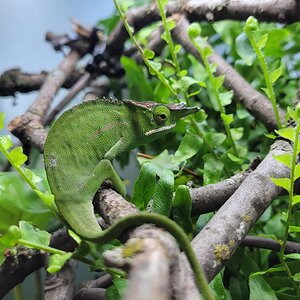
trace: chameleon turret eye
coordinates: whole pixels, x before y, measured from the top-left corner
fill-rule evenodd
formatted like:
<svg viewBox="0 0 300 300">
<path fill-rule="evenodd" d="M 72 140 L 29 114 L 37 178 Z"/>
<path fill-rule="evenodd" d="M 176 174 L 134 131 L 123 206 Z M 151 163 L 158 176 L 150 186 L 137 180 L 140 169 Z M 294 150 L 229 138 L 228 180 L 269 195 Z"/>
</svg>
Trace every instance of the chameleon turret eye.
<svg viewBox="0 0 300 300">
<path fill-rule="evenodd" d="M 155 107 L 153 115 L 154 117 L 155 122 L 158 124 L 164 124 L 168 121 L 170 117 L 170 113 L 169 109 L 166 106 L 160 105 L 156 107 Z"/>
</svg>

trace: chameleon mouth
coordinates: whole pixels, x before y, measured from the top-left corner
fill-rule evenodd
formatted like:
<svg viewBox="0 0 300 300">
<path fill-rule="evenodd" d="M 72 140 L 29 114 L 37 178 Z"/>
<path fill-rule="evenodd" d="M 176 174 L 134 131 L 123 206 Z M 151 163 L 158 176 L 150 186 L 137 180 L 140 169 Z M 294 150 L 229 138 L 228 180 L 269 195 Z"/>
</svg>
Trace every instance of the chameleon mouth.
<svg viewBox="0 0 300 300">
<path fill-rule="evenodd" d="M 149 131 L 145 133 L 146 136 L 154 134 L 160 132 L 172 129 L 173 128 L 177 125 L 176 124 L 172 124 L 170 125 L 164 126 L 157 129 L 154 129 Z"/>
</svg>

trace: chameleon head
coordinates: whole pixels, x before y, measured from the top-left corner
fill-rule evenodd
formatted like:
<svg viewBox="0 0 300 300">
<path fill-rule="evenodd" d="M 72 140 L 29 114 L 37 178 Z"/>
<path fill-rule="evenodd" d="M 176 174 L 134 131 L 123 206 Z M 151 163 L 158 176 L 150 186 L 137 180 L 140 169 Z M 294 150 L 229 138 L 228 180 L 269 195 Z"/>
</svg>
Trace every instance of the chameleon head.
<svg viewBox="0 0 300 300">
<path fill-rule="evenodd" d="M 187 107 L 184 103 L 174 104 L 169 104 L 167 105 L 154 102 L 137 102 L 130 100 L 136 106 L 138 106 L 143 109 L 143 115 L 138 115 L 137 118 L 140 116 L 139 124 L 143 124 L 142 127 L 144 137 L 151 137 L 151 140 L 156 138 L 164 134 L 169 131 L 176 126 L 176 122 L 181 118 L 197 112 L 199 111 L 199 107 Z"/>
</svg>

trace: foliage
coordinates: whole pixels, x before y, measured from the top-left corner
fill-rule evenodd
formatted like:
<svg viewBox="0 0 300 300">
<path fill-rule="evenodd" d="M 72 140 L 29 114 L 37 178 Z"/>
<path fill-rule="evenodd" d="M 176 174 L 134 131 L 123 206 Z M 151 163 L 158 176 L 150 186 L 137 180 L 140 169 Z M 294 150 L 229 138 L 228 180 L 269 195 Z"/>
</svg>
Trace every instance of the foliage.
<svg viewBox="0 0 300 300">
<path fill-rule="evenodd" d="M 279 196 L 266 211 L 252 230 L 253 234 L 271 237 L 281 243 L 280 259 L 274 261 L 271 251 L 240 248 L 225 267 L 210 284 L 217 299 L 293 299 L 299 298 L 300 254 L 283 254 L 288 238 L 300 243 L 299 210 L 300 196 L 295 194 L 294 183 L 300 176 L 300 169 L 296 158 L 300 151 L 298 140 L 300 128 L 299 107 L 291 109 L 296 94 L 300 65 L 297 55 L 300 43 L 299 24 L 285 25 L 259 23 L 251 16 L 245 23 L 236 21 L 219 21 L 211 24 L 204 22 L 191 24 L 188 31 L 189 37 L 201 57 L 203 64 L 189 54 L 172 40 L 171 31 L 176 24 L 172 18 L 167 18 L 164 10 L 167 1 L 157 0 L 161 21 L 135 33 L 123 14 L 135 1 L 127 1 L 122 7 L 115 1 L 120 17 L 115 15 L 99 22 L 107 33 L 111 32 L 119 19 L 123 20 L 130 39 L 127 46 L 135 45 L 146 66 L 139 65 L 132 58 L 122 57 L 121 62 L 125 72 L 126 89 L 115 82 L 115 93 L 121 92 L 123 98 L 129 97 L 138 101 L 153 100 L 164 103 L 177 102 L 200 106 L 202 111 L 179 122 L 173 132 L 160 140 L 141 147 L 142 151 L 156 154 L 154 158 L 139 157 L 140 171 L 135 181 L 131 201 L 141 210 L 149 209 L 168 216 L 175 220 L 190 236 L 207 222 L 211 215 L 191 217 L 191 200 L 188 190 L 191 179 L 196 186 L 215 183 L 244 169 L 254 156 L 265 156 L 271 141 L 266 135 L 282 137 L 292 142 L 294 149 L 293 153 L 274 157 L 291 170 L 291 178 L 273 178 L 274 183 L 288 191 L 288 196 Z M 0 263 L 4 262 L 4 254 L 8 248 L 11 252 L 18 245 L 40 249 L 52 253 L 48 272 L 57 272 L 70 257 L 88 264 L 92 270 L 105 269 L 114 275 L 114 285 L 107 290 L 107 299 L 119 299 L 126 285 L 125 274 L 118 270 L 106 269 L 101 256 L 104 251 L 120 245 L 118 241 L 103 246 L 81 240 L 75 233 L 69 232 L 79 245 L 74 254 L 49 247 L 50 235 L 44 229 L 48 229 L 53 215 L 60 219 L 51 194 L 47 190 L 43 173 L 23 166 L 27 158 L 21 147 L 14 148 L 10 136 L 2 135 L 0 139 L 0 149 L 4 158 L 13 166 L 14 172 L 0 172 Z M 233 93 L 223 88 L 224 77 L 213 75 L 217 67 L 208 61 L 214 51 L 223 55 L 244 78 L 258 90 L 262 90 L 271 101 L 279 130 L 274 134 L 266 131 L 240 104 L 233 101 Z M 149 40 L 149 33 L 161 26 L 165 29 L 161 37 L 166 43 L 160 56 L 146 46 Z M 286 109 L 295 126 L 287 126 L 280 121 L 278 107 Z M 184 171 L 187 167 L 197 173 L 197 179 Z M 0 114 L 0 129 L 4 128 L 4 114 Z M 33 189 L 28 190 L 27 184 Z"/>
</svg>

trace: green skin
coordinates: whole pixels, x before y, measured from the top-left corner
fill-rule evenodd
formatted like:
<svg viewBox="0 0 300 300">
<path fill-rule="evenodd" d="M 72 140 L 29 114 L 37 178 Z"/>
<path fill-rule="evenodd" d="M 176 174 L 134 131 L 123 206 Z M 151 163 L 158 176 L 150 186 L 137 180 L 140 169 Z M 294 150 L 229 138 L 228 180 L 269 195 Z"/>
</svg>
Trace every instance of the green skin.
<svg viewBox="0 0 300 300">
<path fill-rule="evenodd" d="M 117 101 L 102 99 L 83 103 L 72 108 L 61 115 L 53 125 L 48 134 L 44 149 L 44 159 L 47 176 L 51 190 L 55 197 L 55 201 L 60 213 L 68 224 L 77 234 L 86 239 L 102 243 L 116 238 L 126 229 L 130 226 L 142 223 L 152 223 L 168 230 L 176 239 L 188 258 L 195 274 L 197 284 L 201 289 L 202 295 L 206 295 L 207 285 L 205 277 L 186 236 L 180 227 L 174 222 L 167 218 L 157 214 L 139 213 L 125 217 L 103 232 L 98 224 L 94 212 L 92 200 L 96 192 L 105 180 L 109 179 L 117 191 L 125 197 L 126 191 L 125 185 L 115 170 L 111 162 L 117 155 L 159 138 L 174 128 L 178 119 L 199 111 L 198 107 L 186 107 L 182 104 L 174 104 L 164 105 L 153 102 Z M 203 299 L 214 299 L 209 297 Z"/>
</svg>

